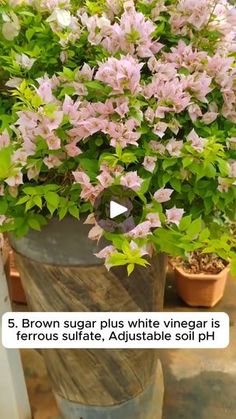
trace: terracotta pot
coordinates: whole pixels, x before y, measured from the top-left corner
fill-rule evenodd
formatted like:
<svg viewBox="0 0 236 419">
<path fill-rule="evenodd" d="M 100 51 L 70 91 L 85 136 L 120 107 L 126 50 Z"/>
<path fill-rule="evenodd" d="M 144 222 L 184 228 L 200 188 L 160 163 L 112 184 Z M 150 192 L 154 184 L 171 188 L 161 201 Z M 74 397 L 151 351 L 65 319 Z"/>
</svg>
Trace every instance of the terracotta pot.
<svg viewBox="0 0 236 419">
<path fill-rule="evenodd" d="M 160 311 L 163 307 L 166 265 L 166 258 L 162 255 L 156 255 L 148 269 L 140 267 L 128 278 L 125 267 L 113 269 L 108 272 L 101 261 L 93 255 L 99 250 L 96 244 L 88 239 L 89 226 L 71 218 L 66 218 L 61 222 L 53 220 L 40 232 L 31 232 L 25 237 L 18 240 L 11 238 L 11 243 L 16 252 L 16 264 L 20 273 L 28 302 L 32 311 L 70 311 L 81 312 L 86 311 L 123 312 Z M 164 387 L 161 365 L 156 350 L 105 350 L 47 349 L 42 351 L 54 391 L 63 417 L 67 419 L 161 419 Z"/>
<path fill-rule="evenodd" d="M 190 306 L 199 307 L 213 307 L 220 301 L 223 296 L 229 272 L 229 268 L 228 266 L 218 274 L 192 274 L 185 271 L 180 267 L 175 266 L 174 270 L 175 272 L 177 291 L 182 300 Z"/>
</svg>

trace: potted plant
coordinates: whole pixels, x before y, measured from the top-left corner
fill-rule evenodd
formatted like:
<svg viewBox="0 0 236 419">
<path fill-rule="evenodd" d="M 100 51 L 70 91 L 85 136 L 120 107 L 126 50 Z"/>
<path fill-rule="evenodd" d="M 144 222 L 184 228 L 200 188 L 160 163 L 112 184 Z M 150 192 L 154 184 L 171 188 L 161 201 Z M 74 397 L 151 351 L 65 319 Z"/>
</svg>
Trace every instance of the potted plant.
<svg viewBox="0 0 236 419">
<path fill-rule="evenodd" d="M 209 254 L 207 253 L 203 254 L 199 252 L 193 252 L 190 256 L 188 261 L 177 261 L 175 267 L 175 273 L 177 290 L 178 294 L 188 305 L 193 306 L 212 307 L 216 305 L 223 296 L 229 271 L 229 266 L 227 262 L 214 254 Z"/>
<path fill-rule="evenodd" d="M 222 225 L 215 223 L 210 227 L 216 231 L 214 240 L 209 241 L 206 232 L 200 233 L 205 236 L 205 243 L 204 247 L 199 247 L 197 250 L 190 252 L 186 259 L 176 258 L 171 261 L 172 268 L 174 269 L 177 291 L 182 300 L 191 306 L 212 307 L 216 305 L 223 297 L 227 280 L 229 275 L 230 267 L 229 261 L 231 254 L 230 248 L 236 248 L 236 240 L 232 223 L 225 223 Z"/>
<path fill-rule="evenodd" d="M 235 134 L 235 61 L 229 40 L 235 19 L 235 9 L 228 5 L 204 0 L 200 2 L 184 1 L 99 1 L 91 2 L 62 0 L 46 1 L 11 1 L 2 6 L 2 26 L 0 66 L 4 71 L 6 91 L 1 97 L 11 96 L 11 101 L 1 128 L 0 147 L 0 197 L 1 231 L 9 231 L 28 300 L 34 311 L 156 311 L 162 308 L 165 277 L 165 254 L 186 257 L 191 252 L 213 246 L 216 231 L 207 228 L 214 218 L 234 217 L 236 198 L 236 151 L 231 146 Z M 98 418 L 156 419 L 161 417 L 163 386 L 160 368 L 155 351 L 126 350 L 120 351 L 43 350 L 53 387 L 65 418 L 80 417 Z M 102 193 L 113 186 L 128 188 L 132 191 L 133 219 L 135 226 L 122 232 L 102 228 L 94 212 L 97 200 Z M 234 244 L 229 236 L 227 243 L 227 258 L 235 268 Z"/>
</svg>

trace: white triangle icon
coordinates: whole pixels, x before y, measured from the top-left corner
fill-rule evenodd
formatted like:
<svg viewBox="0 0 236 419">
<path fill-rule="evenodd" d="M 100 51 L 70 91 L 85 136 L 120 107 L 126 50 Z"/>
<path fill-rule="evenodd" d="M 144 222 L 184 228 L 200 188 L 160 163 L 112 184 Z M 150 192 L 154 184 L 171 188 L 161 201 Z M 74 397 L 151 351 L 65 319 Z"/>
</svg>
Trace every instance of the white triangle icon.
<svg viewBox="0 0 236 419">
<path fill-rule="evenodd" d="M 128 208 L 122 205 L 121 205 L 114 201 L 110 201 L 110 218 L 112 219 L 128 211 Z"/>
</svg>

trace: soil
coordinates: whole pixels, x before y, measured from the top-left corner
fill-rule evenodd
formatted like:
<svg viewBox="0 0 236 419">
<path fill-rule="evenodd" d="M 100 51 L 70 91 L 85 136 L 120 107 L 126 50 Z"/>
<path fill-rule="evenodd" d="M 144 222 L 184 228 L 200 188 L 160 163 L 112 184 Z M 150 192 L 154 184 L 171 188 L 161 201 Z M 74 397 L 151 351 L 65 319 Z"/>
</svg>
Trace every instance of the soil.
<svg viewBox="0 0 236 419">
<path fill-rule="evenodd" d="M 213 254 L 207 254 L 209 253 L 204 254 L 199 252 L 193 252 L 190 257 L 187 261 L 180 258 L 176 258 L 173 262 L 173 265 L 181 266 L 181 267 L 185 272 L 190 273 L 197 274 L 201 273 L 210 274 L 217 274 L 221 272 L 228 264 L 228 262 L 217 256 Z"/>
</svg>

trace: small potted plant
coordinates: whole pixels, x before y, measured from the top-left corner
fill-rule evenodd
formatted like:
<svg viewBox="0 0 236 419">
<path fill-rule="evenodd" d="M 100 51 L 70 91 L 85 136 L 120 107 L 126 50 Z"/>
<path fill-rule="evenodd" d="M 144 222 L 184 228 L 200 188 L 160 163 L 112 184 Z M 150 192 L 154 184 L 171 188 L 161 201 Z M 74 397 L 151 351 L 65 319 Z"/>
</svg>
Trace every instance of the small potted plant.
<svg viewBox="0 0 236 419">
<path fill-rule="evenodd" d="M 215 218 L 234 217 L 236 198 L 236 152 L 234 146 L 236 113 L 235 60 L 230 41 L 236 12 L 230 5 L 204 0 L 200 2 L 186 1 L 73 1 L 66 0 L 24 1 L 10 0 L 1 5 L 0 67 L 3 71 L 5 91 L 0 91 L 3 105 L 0 144 L 0 213 L 1 232 L 10 232 L 28 301 L 34 311 L 154 311 L 162 308 L 165 277 L 165 254 L 182 257 L 199 250 L 211 253 L 209 246 L 221 258 L 220 250 L 215 246 L 216 232 L 205 227 Z M 61 409 L 65 417 L 93 417 L 105 419 L 109 417 L 156 419 L 161 417 L 163 385 L 155 351 L 92 351 L 46 350 L 44 356 Z M 134 228 L 122 232 L 108 231 L 101 227 L 94 213 L 96 200 L 106 189 L 114 186 L 129 188 L 132 192 Z M 233 269 L 236 259 L 232 238 L 228 235 L 226 252 Z M 160 397 L 157 405 L 152 401 L 158 393 Z"/>
<path fill-rule="evenodd" d="M 174 264 L 177 292 L 184 302 L 191 306 L 202 307 L 213 307 L 220 301 L 223 296 L 229 271 L 229 262 L 224 260 L 215 254 L 203 253 L 197 251 L 190 254 L 190 255 L 188 260 L 176 260 Z"/>
<path fill-rule="evenodd" d="M 174 270 L 175 275 L 177 292 L 184 302 L 191 306 L 213 307 L 218 303 L 223 296 L 230 269 L 230 258 L 234 257 L 234 253 L 236 246 L 236 238 L 234 232 L 234 223 L 228 221 L 222 222 L 216 219 L 214 223 L 209 224 L 209 228 L 206 228 L 199 233 L 199 238 L 203 239 L 204 243 L 195 243 L 194 249 L 186 253 L 184 258 L 178 257 L 170 261 L 171 266 Z M 214 240 L 208 238 L 214 234 Z"/>
</svg>

